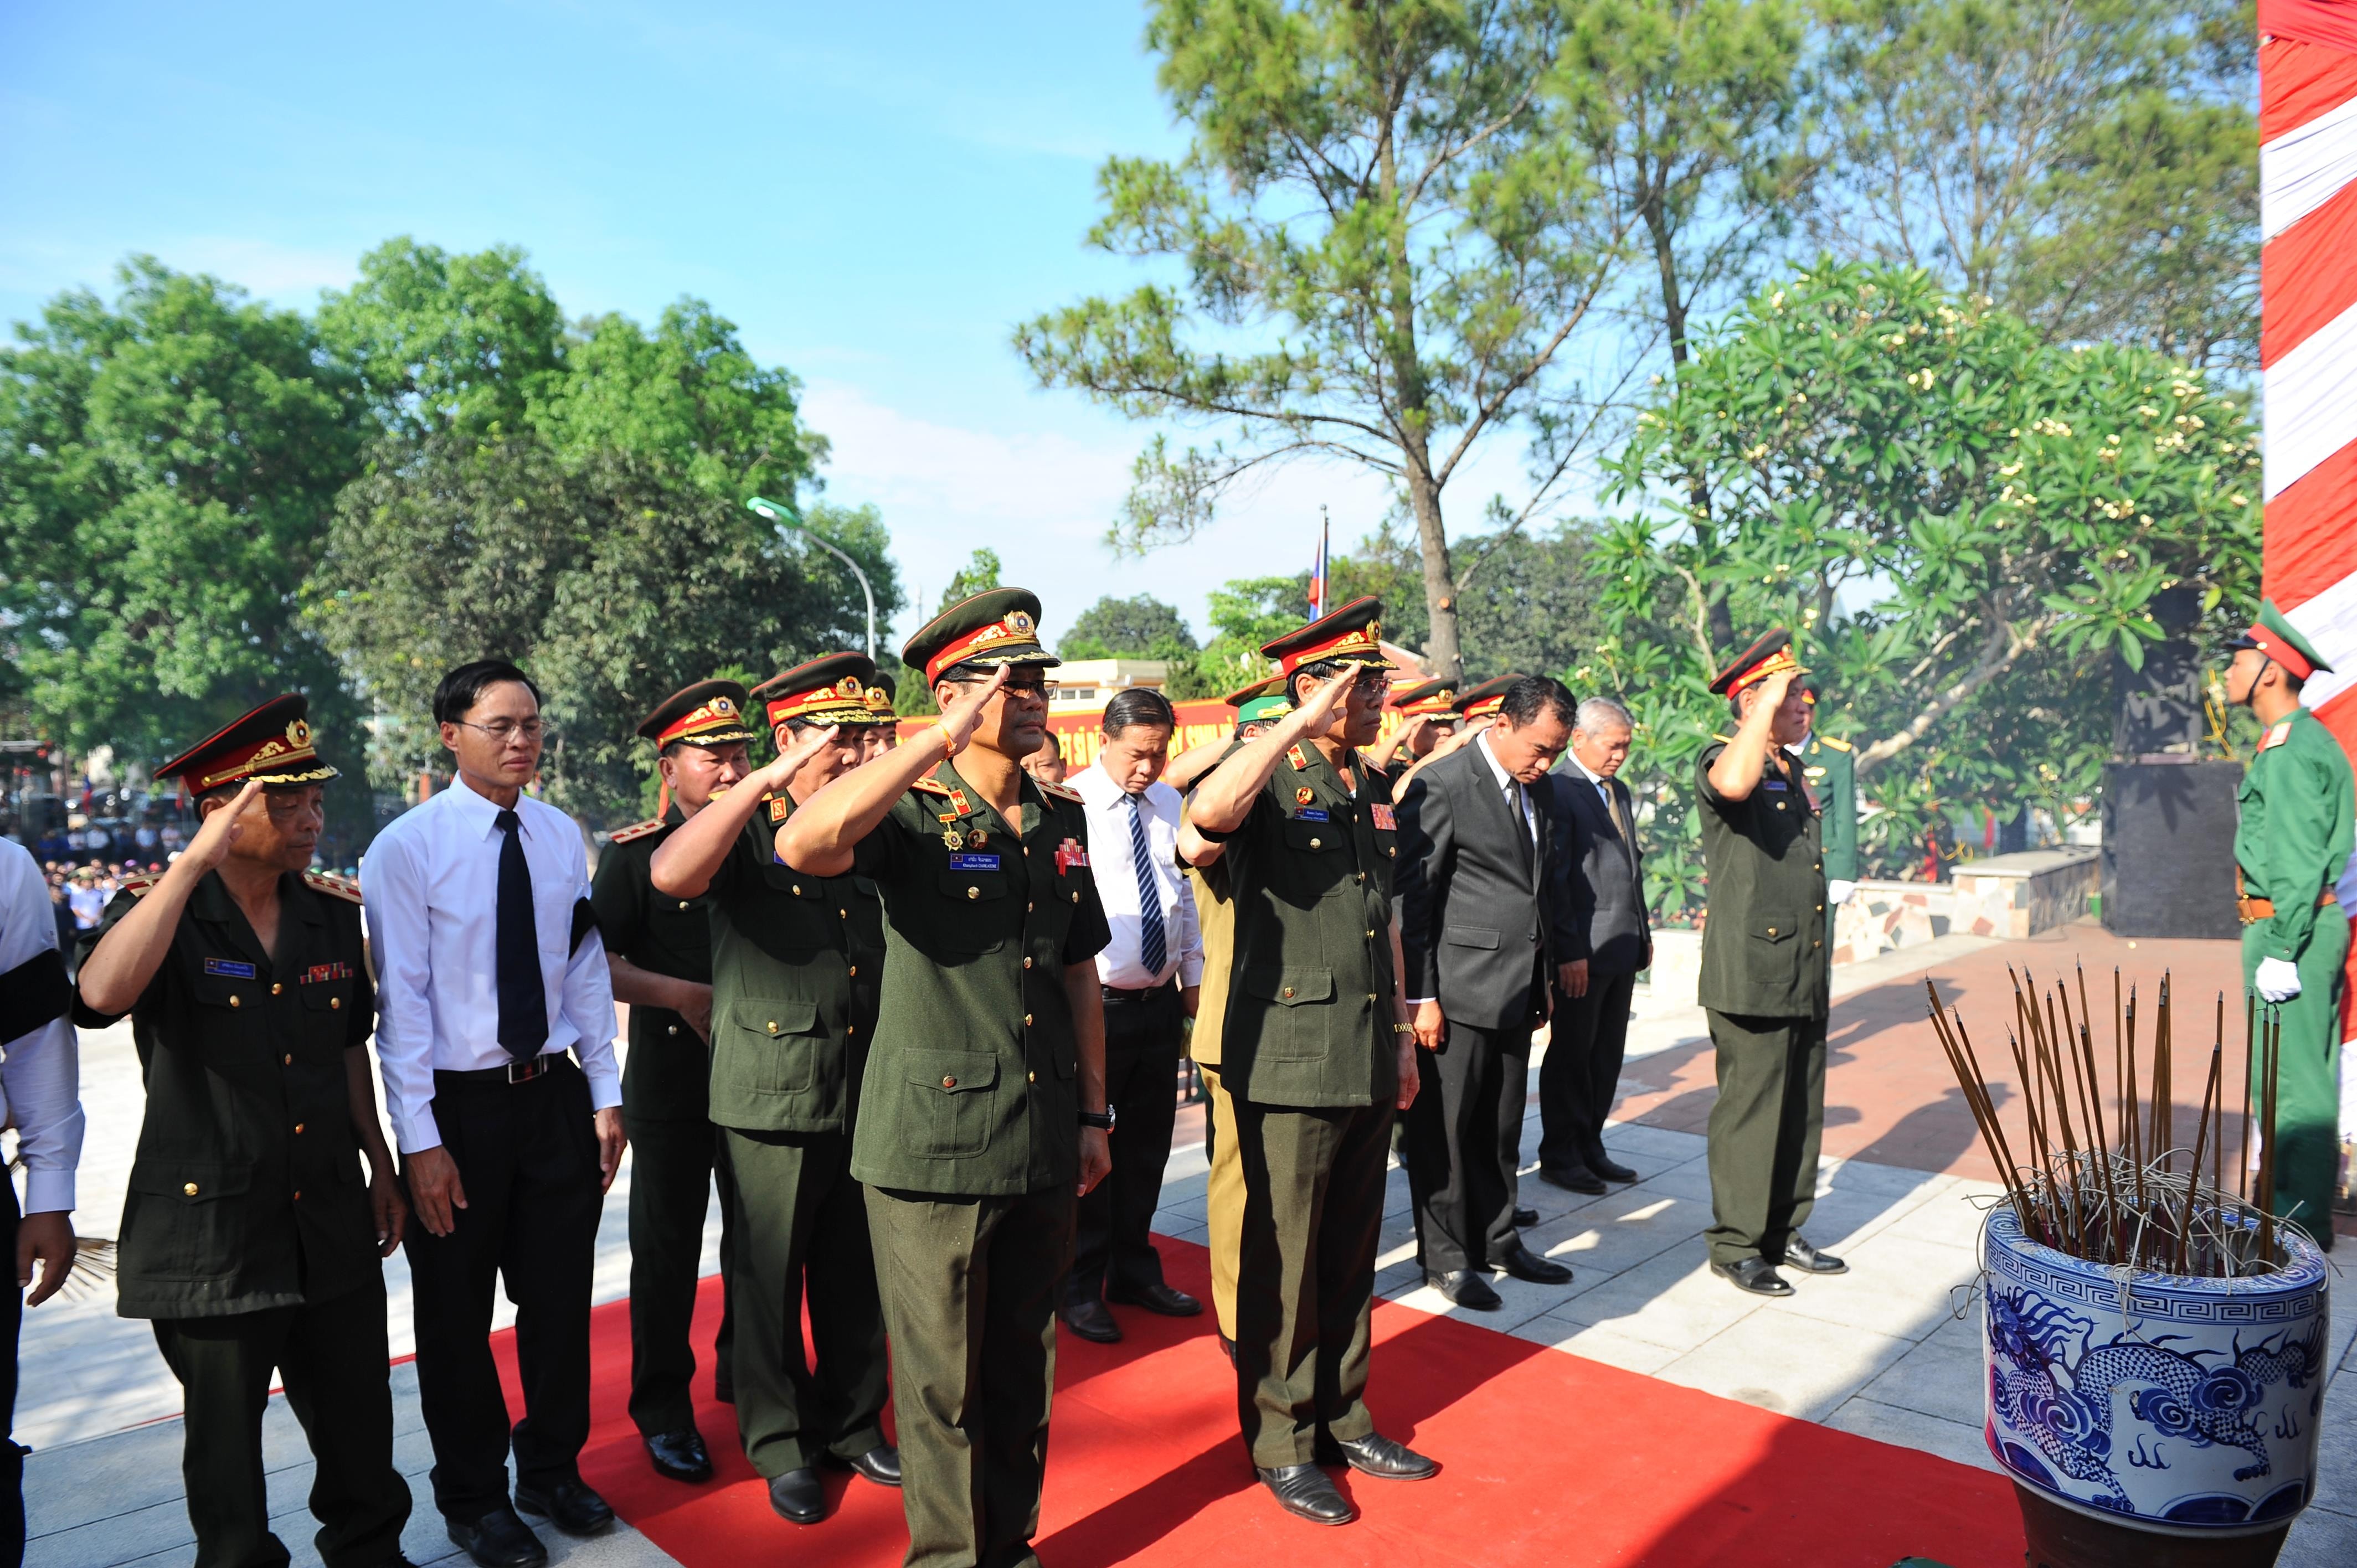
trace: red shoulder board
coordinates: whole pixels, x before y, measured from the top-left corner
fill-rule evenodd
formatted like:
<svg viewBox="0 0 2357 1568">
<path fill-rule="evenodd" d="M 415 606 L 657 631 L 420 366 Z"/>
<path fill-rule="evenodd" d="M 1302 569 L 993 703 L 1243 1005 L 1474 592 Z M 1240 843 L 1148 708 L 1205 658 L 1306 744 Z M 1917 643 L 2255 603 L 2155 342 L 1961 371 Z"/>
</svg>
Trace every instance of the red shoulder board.
<svg viewBox="0 0 2357 1568">
<path fill-rule="evenodd" d="M 2292 728 L 2292 720 L 2285 719 L 2270 728 L 2258 746 L 2257 752 L 2262 753 L 2288 740 Z"/>
<path fill-rule="evenodd" d="M 610 837 L 610 843 L 625 843 L 645 836 L 657 831 L 663 825 L 662 818 L 647 820 L 614 832 Z"/>
<path fill-rule="evenodd" d="M 1063 785 L 1045 780 L 1034 779 L 1035 783 L 1043 794 L 1074 803 L 1084 803 L 1084 798 L 1078 792 Z"/>
<path fill-rule="evenodd" d="M 770 800 L 769 809 L 769 822 L 773 824 L 783 822 L 791 812 L 791 802 L 789 798 L 774 798 Z"/>
<path fill-rule="evenodd" d="M 1287 762 L 1297 771 L 1308 771 L 1309 765 L 1301 746 L 1297 744 L 1289 747 L 1286 755 Z"/>
<path fill-rule="evenodd" d="M 912 782 L 910 788 L 916 791 L 945 797 L 952 795 L 952 789 L 929 774 L 919 778 Z"/>
<path fill-rule="evenodd" d="M 130 893 L 135 897 L 143 896 L 156 886 L 158 879 L 143 874 L 128 874 L 118 879 L 118 890 Z"/>
<path fill-rule="evenodd" d="M 315 870 L 307 870 L 302 876 L 307 885 L 322 893 L 355 904 L 362 903 L 361 886 L 358 881 Z"/>
</svg>

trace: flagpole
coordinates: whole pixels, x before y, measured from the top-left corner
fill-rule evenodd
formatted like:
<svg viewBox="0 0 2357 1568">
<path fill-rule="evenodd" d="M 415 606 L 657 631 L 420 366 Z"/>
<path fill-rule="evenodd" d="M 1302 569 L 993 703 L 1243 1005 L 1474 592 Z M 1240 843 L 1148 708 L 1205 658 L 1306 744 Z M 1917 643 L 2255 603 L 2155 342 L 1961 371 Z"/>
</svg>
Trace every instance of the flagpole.
<svg viewBox="0 0 2357 1568">
<path fill-rule="evenodd" d="M 1326 614 L 1330 599 L 1330 521 L 1327 504 L 1320 503 L 1321 533 L 1318 555 L 1319 567 L 1318 586 L 1318 602 L 1316 607 L 1316 615 L 1321 618 Z"/>
</svg>

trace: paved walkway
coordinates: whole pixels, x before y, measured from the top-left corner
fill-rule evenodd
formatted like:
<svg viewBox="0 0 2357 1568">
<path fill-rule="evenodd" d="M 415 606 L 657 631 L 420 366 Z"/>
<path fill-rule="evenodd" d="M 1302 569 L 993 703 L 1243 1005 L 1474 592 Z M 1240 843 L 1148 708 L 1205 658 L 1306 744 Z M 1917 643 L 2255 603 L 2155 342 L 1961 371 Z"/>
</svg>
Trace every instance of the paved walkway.
<svg viewBox="0 0 2357 1568">
<path fill-rule="evenodd" d="M 1849 1275 L 1801 1281 L 1787 1302 L 1753 1301 L 1708 1275 L 1698 1240 L 1710 1210 L 1702 1136 L 1682 1125 L 1707 1091 L 1709 1065 L 1697 1012 L 1639 1006 L 1622 1120 L 1606 1142 L 1643 1179 L 1591 1199 L 1525 1177 L 1523 1198 L 1542 1215 L 1525 1239 L 1577 1273 L 1567 1288 L 1498 1281 L 1505 1307 L 1491 1314 L 1456 1310 L 1420 1285 L 1403 1174 L 1393 1170 L 1377 1284 L 1387 1295 L 1590 1359 L 1982 1467 L 1978 1309 L 1970 1302 L 1979 1209 L 1997 1192 L 1939 1119 L 1945 1067 L 1906 1014 L 1922 982 L 1908 966 L 1928 960 L 1975 1023 L 2005 991 L 2004 959 L 2053 968 L 2072 950 L 2088 952 L 2092 983 L 2108 936 L 2074 927 L 2072 941 L 1995 946 L 1960 938 L 1845 972 L 1835 1012 L 1827 1150 L 1811 1238 L 1851 1261 Z M 144 1326 L 112 1317 L 112 1300 L 58 1301 L 27 1316 L 27 1365 L 34 1373 L 18 1434 L 37 1449 L 26 1470 L 34 1568 L 188 1563 L 193 1555 L 178 1484 L 178 1398 Z M 2329 1391 L 2319 1498 L 2296 1527 L 2282 1562 L 2298 1568 L 2357 1562 L 2357 1396 Z M 404 1545 L 421 1565 L 454 1556 L 425 1498 L 426 1444 L 416 1412 L 414 1372 L 394 1369 L 399 1458 L 421 1500 Z M 301 1564 L 315 1563 L 304 1506 L 308 1456 L 281 1400 L 265 1425 L 283 1537 Z M 136 1068 L 126 1072 L 127 1039 L 85 1036 L 94 1155 L 137 1112 Z M 1183 1133 L 1168 1171 L 1157 1228 L 1178 1239 L 1203 1240 L 1203 1151 Z M 670 1563 L 646 1538 L 626 1529 L 587 1544 L 545 1532 L 555 1559 L 590 1568 Z M 620 1223 L 627 1165 L 599 1238 L 598 1300 L 622 1295 L 627 1256 Z M 2331 1361 L 2339 1373 L 2357 1366 L 2357 1301 L 2336 1301 Z M 2162 944 L 2182 976 L 2189 995 L 2228 944 Z M 105 1215 L 119 1200 L 121 1176 L 95 1158 L 85 1179 L 86 1214 Z M 391 1266 L 396 1350 L 409 1340 L 405 1271 Z M 1926 1079 L 1921 1059 L 1928 1052 L 1941 1077 Z"/>
</svg>

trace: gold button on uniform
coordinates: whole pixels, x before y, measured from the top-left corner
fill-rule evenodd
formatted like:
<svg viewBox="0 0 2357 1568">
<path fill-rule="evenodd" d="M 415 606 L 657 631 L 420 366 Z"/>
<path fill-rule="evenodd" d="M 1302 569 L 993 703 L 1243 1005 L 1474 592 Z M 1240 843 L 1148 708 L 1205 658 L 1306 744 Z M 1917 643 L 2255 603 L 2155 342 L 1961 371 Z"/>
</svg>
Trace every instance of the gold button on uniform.
<svg viewBox="0 0 2357 1568">
<path fill-rule="evenodd" d="M 1365 933 L 1367 940 L 1372 940 L 1375 938 L 1377 933 L 1373 929 L 1369 929 Z"/>
<path fill-rule="evenodd" d="M 183 1188 L 184 1196 L 192 1197 L 197 1196 L 199 1189 L 198 1184 L 190 1182 L 186 1184 Z"/>
<path fill-rule="evenodd" d="M 294 1125 L 293 1131 L 297 1135 L 301 1135 L 305 1131 L 305 1123 L 298 1122 Z"/>
<path fill-rule="evenodd" d="M 1320 838 L 1313 836 L 1308 840 L 1308 846 L 1313 849 L 1322 848 L 1322 842 Z"/>
<path fill-rule="evenodd" d="M 678 908 L 683 911 L 690 908 L 690 900 L 681 899 L 678 903 Z"/>
<path fill-rule="evenodd" d="M 956 1088 L 957 1080 L 954 1076 L 945 1076 L 942 1080 L 942 1088 L 947 1089 L 952 1089 Z"/>
<path fill-rule="evenodd" d="M 1028 1012 L 1023 1017 L 1023 1023 L 1028 1027 L 1031 1026 L 1033 1022 L 1033 1015 Z"/>
<path fill-rule="evenodd" d="M 274 982 L 271 988 L 271 994 L 275 995 L 283 993 L 283 983 Z"/>
<path fill-rule="evenodd" d="M 847 977 L 856 978 L 858 972 L 857 965 L 847 965 Z"/>
<path fill-rule="evenodd" d="M 232 993 L 229 998 L 229 1005 L 233 1008 L 241 1006 L 241 1000 L 238 994 Z"/>
<path fill-rule="evenodd" d="M 1291 986 L 1282 987 L 1281 994 L 1284 999 L 1290 999 L 1296 995 L 1296 989 Z"/>
<path fill-rule="evenodd" d="M 679 1031 L 677 1026 L 670 1026 L 667 1029 L 667 1035 L 676 1036 Z"/>
<path fill-rule="evenodd" d="M 779 1025 L 774 1021 L 768 1021 L 766 1026 L 768 1033 L 773 1036 L 779 1033 Z"/>
<path fill-rule="evenodd" d="M 292 1058 L 291 1054 L 283 1055 L 282 1064 L 291 1066 Z"/>
<path fill-rule="evenodd" d="M 966 891 L 967 897 L 971 900 L 978 899 L 979 896 L 978 886 L 970 885 Z"/>
<path fill-rule="evenodd" d="M 331 1010 L 340 1010 L 340 997 L 331 996 L 329 1004 Z"/>
<path fill-rule="evenodd" d="M 1029 971 L 1033 966 L 1033 958 L 1027 956 L 1023 961 L 1023 968 Z"/>
<path fill-rule="evenodd" d="M 793 895 L 800 896 L 802 892 L 801 885 L 792 885 L 791 890 Z"/>
<path fill-rule="evenodd" d="M 1032 1083 L 1036 1083 L 1037 1079 L 1037 1075 L 1036 1070 L 1027 1072 L 1027 1081 Z"/>
<path fill-rule="evenodd" d="M 1766 934 L 1771 938 L 1777 935 L 1777 927 L 1770 926 L 1766 930 Z"/>
</svg>

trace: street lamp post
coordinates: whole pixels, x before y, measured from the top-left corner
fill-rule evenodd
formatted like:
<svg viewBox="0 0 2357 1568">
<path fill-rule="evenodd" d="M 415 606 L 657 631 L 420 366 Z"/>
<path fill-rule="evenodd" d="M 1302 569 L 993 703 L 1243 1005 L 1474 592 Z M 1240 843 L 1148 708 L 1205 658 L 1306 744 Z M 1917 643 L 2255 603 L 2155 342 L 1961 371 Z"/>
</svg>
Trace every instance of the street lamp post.
<svg viewBox="0 0 2357 1568">
<path fill-rule="evenodd" d="M 858 581 L 866 599 L 866 653 L 872 662 L 877 657 L 876 613 L 872 587 L 866 575 L 854 558 L 807 525 L 790 503 L 778 503 L 756 495 L 746 501 L 748 510 L 772 522 L 799 532 L 842 562 Z"/>
</svg>

